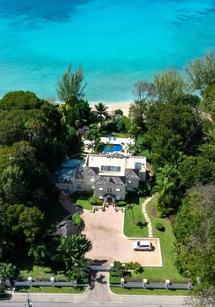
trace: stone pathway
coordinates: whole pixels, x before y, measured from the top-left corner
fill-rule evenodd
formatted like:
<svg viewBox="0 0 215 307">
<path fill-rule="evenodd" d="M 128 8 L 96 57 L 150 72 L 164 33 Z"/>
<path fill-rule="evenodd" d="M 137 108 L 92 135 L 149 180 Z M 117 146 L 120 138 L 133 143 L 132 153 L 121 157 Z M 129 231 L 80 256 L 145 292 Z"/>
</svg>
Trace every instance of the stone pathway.
<svg viewBox="0 0 215 307">
<path fill-rule="evenodd" d="M 148 215 L 147 210 L 146 208 L 148 203 L 152 200 L 153 196 L 148 198 L 143 202 L 142 207 L 142 211 L 145 219 L 147 223 L 148 233 L 148 237 L 152 238 L 153 236 L 153 230 L 151 221 Z"/>
</svg>

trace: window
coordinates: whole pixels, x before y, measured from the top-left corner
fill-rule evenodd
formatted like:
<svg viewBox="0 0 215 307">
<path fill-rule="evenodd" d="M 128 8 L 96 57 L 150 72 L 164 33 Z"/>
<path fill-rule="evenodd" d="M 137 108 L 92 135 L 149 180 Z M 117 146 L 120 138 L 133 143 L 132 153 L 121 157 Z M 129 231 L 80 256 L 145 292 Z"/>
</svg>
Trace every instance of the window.
<svg viewBox="0 0 215 307">
<path fill-rule="evenodd" d="M 101 167 L 101 171 L 106 172 L 110 172 L 108 171 L 113 172 L 120 172 L 121 171 L 121 167 L 117 166 L 113 166 L 103 165 Z"/>
<path fill-rule="evenodd" d="M 91 178 L 90 181 L 93 182 L 96 180 L 93 178 Z"/>
<path fill-rule="evenodd" d="M 112 191 L 112 187 L 108 187 L 107 190 L 107 192 L 111 193 Z"/>
<path fill-rule="evenodd" d="M 100 189 L 99 187 L 99 191 L 103 191 L 103 190 L 102 186 Z"/>
<path fill-rule="evenodd" d="M 119 191 L 121 190 L 118 188 L 116 188 L 117 193 Z"/>
</svg>

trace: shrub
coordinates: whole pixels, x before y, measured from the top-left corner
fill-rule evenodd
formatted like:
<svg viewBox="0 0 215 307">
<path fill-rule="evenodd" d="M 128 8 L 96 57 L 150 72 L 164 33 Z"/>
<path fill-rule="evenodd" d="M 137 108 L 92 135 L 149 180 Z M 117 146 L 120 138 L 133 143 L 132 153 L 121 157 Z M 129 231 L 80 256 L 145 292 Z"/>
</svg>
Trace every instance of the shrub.
<svg viewBox="0 0 215 307">
<path fill-rule="evenodd" d="M 123 273 L 125 269 L 124 265 L 119 261 L 114 261 L 113 266 L 111 269 L 111 271 L 118 273 L 120 276 L 123 276 Z"/>
<path fill-rule="evenodd" d="M 122 207 L 127 205 L 126 201 L 119 201 L 116 203 L 118 204 L 116 205 L 121 207 L 122 205 Z"/>
<path fill-rule="evenodd" d="M 80 226 L 82 221 L 80 216 L 79 213 L 74 213 L 72 216 L 72 220 L 75 225 Z"/>
<path fill-rule="evenodd" d="M 139 221 L 135 224 L 139 227 L 142 228 L 143 228 L 147 226 L 147 222 L 143 221 L 145 222 Z"/>
<path fill-rule="evenodd" d="M 102 205 L 102 203 L 100 199 L 94 196 L 93 195 L 90 199 L 90 204 L 93 205 L 97 206 Z"/>
<path fill-rule="evenodd" d="M 160 231 L 165 231 L 165 228 L 162 223 L 158 222 L 157 224 L 156 222 L 156 229 Z"/>
<path fill-rule="evenodd" d="M 127 271 L 128 270 L 132 270 L 136 273 L 139 273 L 143 272 L 143 268 L 139 263 L 135 262 L 131 262 L 127 263 L 125 267 Z"/>
</svg>

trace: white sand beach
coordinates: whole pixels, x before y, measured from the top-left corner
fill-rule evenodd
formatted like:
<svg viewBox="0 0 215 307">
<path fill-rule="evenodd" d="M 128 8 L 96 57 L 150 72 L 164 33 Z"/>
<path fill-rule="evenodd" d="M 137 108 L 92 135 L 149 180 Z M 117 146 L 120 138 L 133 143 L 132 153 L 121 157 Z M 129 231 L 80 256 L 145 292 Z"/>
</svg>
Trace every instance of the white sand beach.
<svg viewBox="0 0 215 307">
<path fill-rule="evenodd" d="M 102 103 L 106 105 L 107 107 L 108 105 L 108 111 L 111 112 L 115 110 L 120 109 L 122 110 L 124 115 L 127 116 L 128 116 L 130 104 L 131 104 L 131 101 L 127 101 L 113 102 L 103 102 L 102 100 Z M 92 107 L 93 111 L 95 109 L 94 105 L 99 103 L 97 102 L 89 102 L 91 107 Z"/>
</svg>

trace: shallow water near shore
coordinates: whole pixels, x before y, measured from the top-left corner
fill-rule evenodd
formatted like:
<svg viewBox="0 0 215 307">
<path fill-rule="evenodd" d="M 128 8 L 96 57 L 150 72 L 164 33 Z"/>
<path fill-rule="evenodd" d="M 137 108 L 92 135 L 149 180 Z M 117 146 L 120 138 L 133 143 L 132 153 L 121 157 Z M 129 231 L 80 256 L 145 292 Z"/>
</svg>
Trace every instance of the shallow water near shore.
<svg viewBox="0 0 215 307">
<path fill-rule="evenodd" d="M 131 91 L 134 82 L 141 79 L 150 80 L 156 72 L 169 68 L 174 68 L 180 70 L 192 59 L 202 55 L 209 50 L 215 51 L 215 2 L 211 0 L 200 1 L 188 0 L 150 0 L 48 0 L 44 1 L 40 0 L 0 0 L 0 96 L 11 90 L 21 89 L 33 91 L 40 96 L 46 98 L 57 98 L 55 89 L 57 81 L 70 62 L 75 67 L 81 64 L 85 72 L 87 85 L 86 90 L 86 98 L 91 101 L 129 101 L 132 97 Z"/>
</svg>

